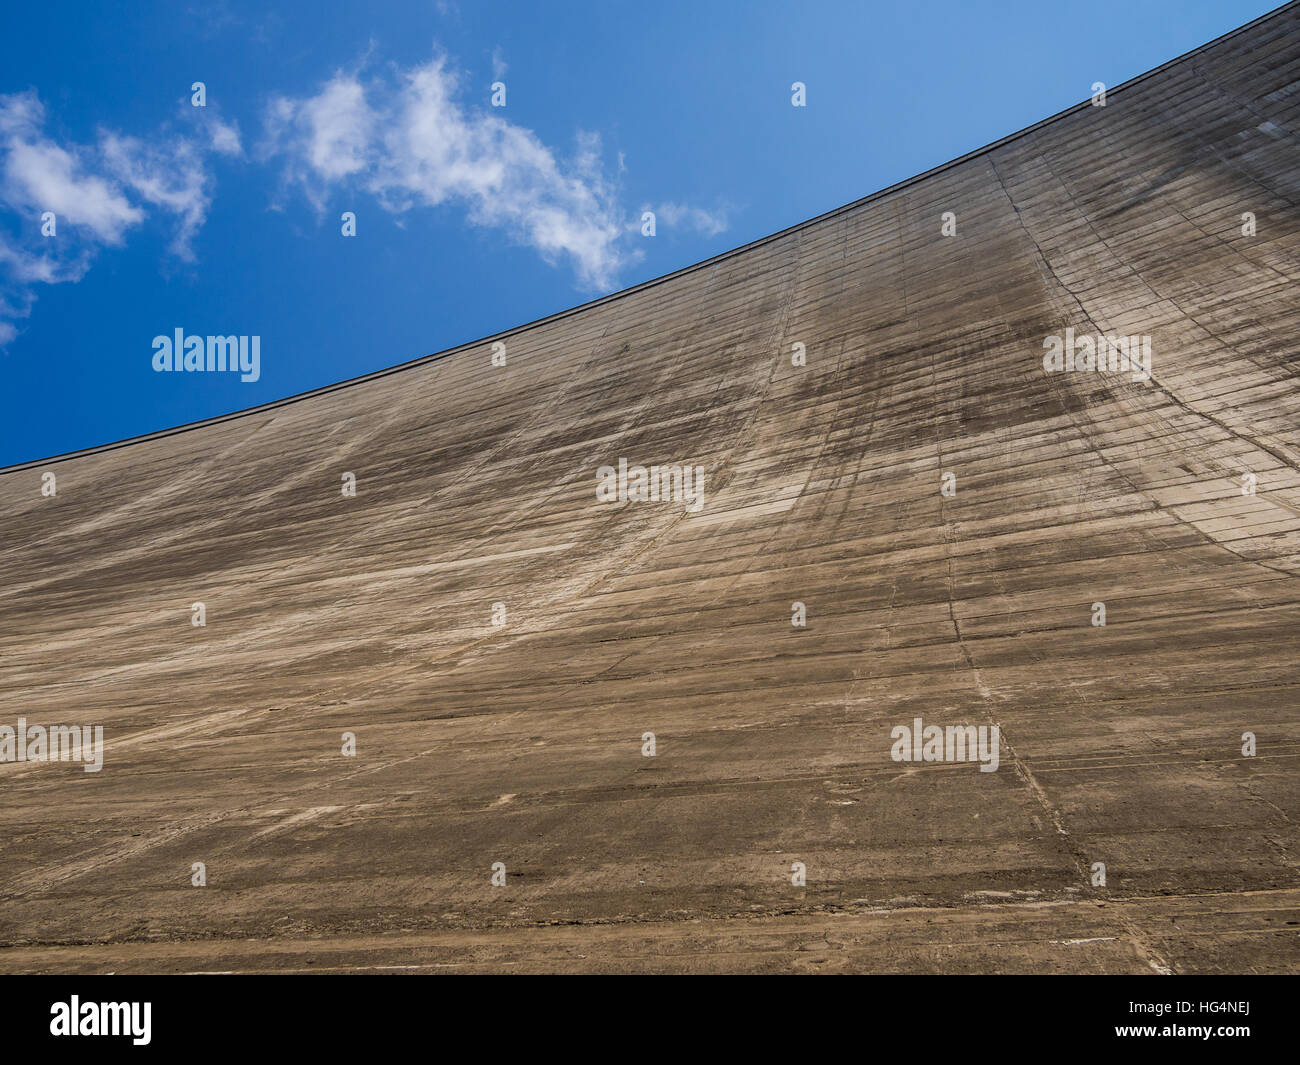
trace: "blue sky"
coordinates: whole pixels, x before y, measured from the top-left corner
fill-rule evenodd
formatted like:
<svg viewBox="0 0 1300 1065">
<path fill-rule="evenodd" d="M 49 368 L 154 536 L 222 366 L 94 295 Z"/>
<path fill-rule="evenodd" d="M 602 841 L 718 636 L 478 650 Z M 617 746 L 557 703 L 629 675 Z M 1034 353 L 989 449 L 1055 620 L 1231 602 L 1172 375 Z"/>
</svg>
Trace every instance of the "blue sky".
<svg viewBox="0 0 1300 1065">
<path fill-rule="evenodd" d="M 1094 81 L 1116 85 L 1278 6 L 1225 0 L 913 2 L 566 2 L 285 3 L 269 15 L 260 3 L 94 5 L 48 1 L 8 10 L 0 53 L 0 467 L 260 404 L 470 341 L 690 264 L 853 200 L 985 144 L 1086 98 Z M 185 333 L 260 336 L 260 378 L 153 371 L 153 337 Z M 791 107 L 792 82 L 807 84 L 807 107 Z M 356 237 L 341 235 L 341 212 L 356 212 Z M 643 211 L 656 213 L 656 235 L 641 235 Z M 193 82 L 205 83 L 206 107 L 191 105 Z M 505 83 L 505 107 L 491 106 L 493 82 Z M 41 233 L 45 211 L 54 211 L 54 235 Z"/>
</svg>

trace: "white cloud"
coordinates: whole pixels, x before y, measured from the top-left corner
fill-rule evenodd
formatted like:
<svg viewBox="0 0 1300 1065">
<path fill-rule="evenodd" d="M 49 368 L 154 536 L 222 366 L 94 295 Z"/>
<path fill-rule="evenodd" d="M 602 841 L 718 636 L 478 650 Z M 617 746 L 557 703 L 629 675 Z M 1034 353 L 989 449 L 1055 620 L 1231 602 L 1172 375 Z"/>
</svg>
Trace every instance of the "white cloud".
<svg viewBox="0 0 1300 1065">
<path fill-rule="evenodd" d="M 283 169 L 284 190 L 300 190 L 319 213 L 340 188 L 367 193 L 401 225 L 416 208 L 455 207 L 470 225 L 498 230 L 551 263 L 567 262 L 583 289 L 606 292 L 617 286 L 620 272 L 643 257 L 635 222 L 618 202 L 626 161 L 620 151 L 612 175 L 607 173 L 598 136 L 579 132 L 573 150 L 562 154 L 481 98 L 472 105 L 461 98 L 459 80 L 442 55 L 424 64 L 371 77 L 364 74 L 367 56 L 305 96 L 273 98 L 265 116 L 265 137 L 259 157 L 276 159 Z M 0 348 L 15 337 L 19 321 L 29 315 L 40 285 L 79 282 L 102 249 L 121 246 L 131 234 L 160 218 L 172 228 L 171 255 L 193 262 L 193 242 L 207 219 L 214 187 L 210 164 L 214 156 L 241 158 L 245 151 L 237 123 L 221 119 L 215 106 L 197 109 L 184 102 L 177 117 L 146 137 L 101 128 L 92 143 L 75 144 L 47 132 L 46 112 L 35 91 L 0 96 Z M 670 202 L 656 209 L 665 226 L 711 237 L 727 229 L 726 209 L 711 211 Z M 57 236 L 49 239 L 40 233 L 43 212 L 56 214 Z M 508 69 L 499 47 L 492 53 L 493 76 L 499 80 Z"/>
<path fill-rule="evenodd" d="M 85 227 L 101 243 L 119 245 L 127 229 L 143 220 L 143 212 L 133 206 L 114 184 L 93 172 L 94 158 L 90 150 L 74 146 L 66 150 L 43 135 L 44 110 L 34 92 L 0 98 L 0 196 L 9 208 L 39 216 L 40 212 L 51 211 L 71 225 Z"/>
<path fill-rule="evenodd" d="M 683 231 L 692 231 L 708 238 L 726 231 L 728 227 L 727 210 L 722 208 L 711 211 L 701 208 L 674 203 L 665 203 L 654 209 L 657 221 L 664 221 L 669 227 Z"/>
<path fill-rule="evenodd" d="M 178 218 L 178 229 L 170 248 L 173 254 L 187 261 L 194 260 L 191 242 L 204 221 L 210 202 L 208 191 L 210 179 L 199 150 L 189 141 L 181 140 L 159 145 L 147 144 L 136 138 L 104 133 L 101 139 L 101 151 L 108 169 L 124 189 L 134 192 L 141 201 L 169 212 Z"/>
<path fill-rule="evenodd" d="M 219 154 L 237 157 L 242 155 L 243 151 L 237 123 L 233 122 L 227 124 L 214 114 L 207 119 L 209 130 L 209 143 L 211 148 Z"/>
<path fill-rule="evenodd" d="M 361 171 L 367 166 L 366 156 L 377 118 L 367 106 L 362 85 L 353 77 L 340 74 L 326 84 L 317 96 L 295 100 L 279 97 L 272 100 L 267 119 L 267 131 L 272 151 L 281 146 L 294 158 L 290 165 L 318 208 L 322 206 L 319 188 Z"/>
<path fill-rule="evenodd" d="M 99 248 L 122 246 L 128 234 L 155 210 L 177 221 L 171 252 L 184 260 L 193 260 L 191 241 L 204 222 L 211 199 L 211 178 L 205 163 L 206 151 L 235 155 L 242 153 L 237 127 L 210 115 L 195 120 L 207 123 L 207 144 L 164 128 L 149 142 L 101 129 L 96 145 L 60 144 L 45 132 L 46 112 L 34 90 L 0 97 L 0 208 L 18 217 L 17 230 L 0 230 L 0 347 L 16 336 L 15 321 L 28 316 L 35 298 L 34 285 L 76 282 L 84 276 Z M 43 213 L 55 214 L 56 236 L 40 235 Z"/>
<path fill-rule="evenodd" d="M 604 291 L 615 285 L 618 271 L 637 257 L 623 246 L 622 214 L 616 202 L 616 190 L 603 174 L 597 137 L 580 133 L 574 158 L 564 161 L 532 132 L 485 108 L 474 110 L 459 102 L 457 79 L 441 56 L 426 64 L 398 72 L 395 81 L 363 80 L 360 74 L 340 72 L 313 96 L 273 99 L 267 118 L 268 153 L 284 155 L 287 182 L 301 187 L 319 211 L 335 186 L 346 179 L 372 194 L 385 209 L 399 215 L 414 208 L 452 204 L 463 208 L 470 224 L 501 229 L 513 239 L 538 251 L 549 263 L 568 257 L 582 287 Z"/>
</svg>

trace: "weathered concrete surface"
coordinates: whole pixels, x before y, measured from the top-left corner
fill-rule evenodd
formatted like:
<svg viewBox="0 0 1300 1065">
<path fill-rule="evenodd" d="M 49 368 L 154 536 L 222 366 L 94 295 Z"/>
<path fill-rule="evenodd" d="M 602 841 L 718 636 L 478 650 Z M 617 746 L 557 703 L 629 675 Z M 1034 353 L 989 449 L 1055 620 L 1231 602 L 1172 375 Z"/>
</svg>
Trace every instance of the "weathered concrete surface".
<svg viewBox="0 0 1300 1065">
<path fill-rule="evenodd" d="M 63 764 L 0 764 L 0 969 L 8 971 L 378 970 L 827 971 L 1294 971 L 1300 968 L 1300 707 L 1300 450 L 1296 282 L 1300 274 L 1300 13 L 1293 7 L 1110 96 L 936 173 L 730 256 L 508 336 L 508 366 L 493 368 L 487 344 L 312 398 L 130 446 L 0 474 L 0 724 L 104 724 L 108 741 L 102 773 Z M 936 724 L 1001 724 L 1001 768 L 893 762 L 889 730 L 918 716 Z M 1064 331 L 1151 335 L 1154 378 L 1043 372 L 1043 337 Z M 596 467 L 629 461 L 703 465 L 706 507 L 596 502 Z M 44 469 L 58 473 L 57 498 L 39 494 Z M 957 213 L 958 236 L 940 237 L 941 212 Z M 792 862 L 807 863 L 807 889 L 791 886 Z M 807 628 L 791 627 L 792 602 L 807 604 Z M 343 472 L 357 473 L 358 497 L 341 497 Z M 957 474 L 956 497 L 939 495 L 943 471 Z M 357 757 L 339 755 L 344 731 L 357 734 Z M 792 343 L 807 344 L 808 366 L 791 366 Z M 206 603 L 207 627 L 190 626 L 194 601 Z M 1106 863 L 1107 887 L 1090 885 L 1092 863 Z M 1093 602 L 1106 602 L 1107 627 L 1090 624 Z M 495 861 L 509 870 L 504 889 L 488 882 Z M 200 860 L 209 886 L 189 885 Z"/>
</svg>

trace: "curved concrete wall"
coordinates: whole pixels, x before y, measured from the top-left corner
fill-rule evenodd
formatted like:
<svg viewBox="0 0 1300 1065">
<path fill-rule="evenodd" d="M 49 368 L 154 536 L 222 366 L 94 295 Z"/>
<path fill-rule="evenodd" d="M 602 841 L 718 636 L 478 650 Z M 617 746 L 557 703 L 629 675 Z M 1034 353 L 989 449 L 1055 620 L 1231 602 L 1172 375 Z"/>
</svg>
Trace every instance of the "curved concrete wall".
<svg viewBox="0 0 1300 1065">
<path fill-rule="evenodd" d="M 103 724 L 103 771 L 60 764 L 0 764 L 0 968 L 150 970 L 409 965 L 496 969 L 1296 970 L 1299 848 L 1300 394 L 1296 387 L 1300 211 L 1300 15 L 1293 6 L 1090 105 L 926 177 L 730 256 L 507 336 L 508 365 L 495 368 L 487 342 L 347 388 L 124 447 L 0 473 L 0 723 Z M 893 759 L 891 731 L 915 720 L 1001 728 L 999 767 Z M 620 461 L 703 467 L 705 505 L 597 501 L 597 468 Z M 1044 338 L 1065 333 L 1150 336 L 1151 375 L 1043 371 Z M 57 497 L 40 495 L 42 471 L 57 473 Z"/>
</svg>

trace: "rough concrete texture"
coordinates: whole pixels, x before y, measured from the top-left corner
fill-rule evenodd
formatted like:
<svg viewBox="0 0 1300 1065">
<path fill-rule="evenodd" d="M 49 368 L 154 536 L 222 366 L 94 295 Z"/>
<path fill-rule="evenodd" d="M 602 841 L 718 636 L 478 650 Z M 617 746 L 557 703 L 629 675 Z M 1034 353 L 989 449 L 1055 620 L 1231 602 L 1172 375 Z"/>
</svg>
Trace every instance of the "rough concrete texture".
<svg viewBox="0 0 1300 1065">
<path fill-rule="evenodd" d="M 1300 11 L 1292 6 L 1120 90 L 929 175 L 703 265 L 507 335 L 508 365 L 495 368 L 487 341 L 320 395 L 139 443 L 0 473 L 0 724 L 103 724 L 107 743 L 101 773 L 65 763 L 0 764 L 0 971 L 768 971 L 1267 972 L 1300 970 L 1300 710 L 1300 450 L 1296 283 L 1300 276 Z M 1151 336 L 1152 381 L 1123 373 L 1045 373 L 1043 338 L 1065 331 Z M 703 466 L 706 505 L 597 502 L 596 469 L 619 461 Z M 920 716 L 928 724 L 1001 725 L 1000 766 L 893 760 L 891 730 Z M 57 473 L 57 497 L 40 495 L 43 471 Z M 942 212 L 956 213 L 957 236 L 940 235 Z M 191 886 L 193 862 L 206 863 L 207 887 Z"/>
</svg>

